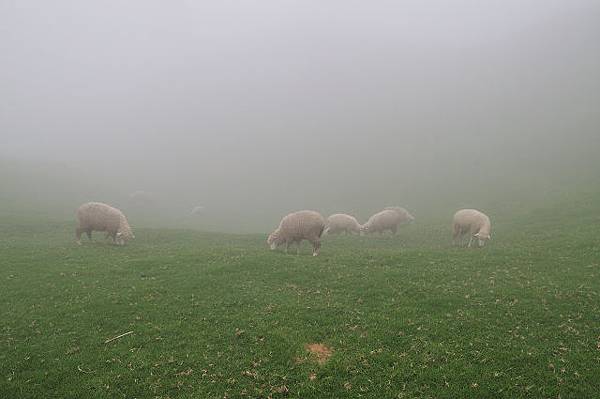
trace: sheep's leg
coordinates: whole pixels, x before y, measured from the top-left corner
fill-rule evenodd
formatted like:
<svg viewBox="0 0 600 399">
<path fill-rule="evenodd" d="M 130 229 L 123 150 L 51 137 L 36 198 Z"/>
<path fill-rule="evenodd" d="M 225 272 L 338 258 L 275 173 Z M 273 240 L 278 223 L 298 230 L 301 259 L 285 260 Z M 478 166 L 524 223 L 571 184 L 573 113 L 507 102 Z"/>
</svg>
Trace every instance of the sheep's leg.
<svg viewBox="0 0 600 399">
<path fill-rule="evenodd" d="M 76 241 L 78 245 L 81 245 L 81 235 L 84 231 L 83 229 L 78 227 L 76 230 Z"/>
<path fill-rule="evenodd" d="M 393 235 L 396 235 L 397 234 L 398 226 L 395 226 L 391 228 L 391 231 Z"/>
<path fill-rule="evenodd" d="M 319 253 L 319 249 L 320 251 L 321 244 L 319 239 L 317 239 L 313 241 L 313 256 L 317 256 Z"/>
<path fill-rule="evenodd" d="M 457 244 L 457 237 L 459 240 L 459 246 L 462 238 L 462 236 L 460 236 L 461 231 L 459 230 L 461 229 L 456 226 L 454 226 L 453 231 L 453 235 L 452 242 L 453 246 L 456 246 Z"/>
<path fill-rule="evenodd" d="M 468 248 L 471 248 L 473 240 L 473 235 L 471 235 L 470 238 L 468 245 Z"/>
<path fill-rule="evenodd" d="M 285 252 L 285 254 L 288 254 L 290 245 L 290 241 L 286 241 Z"/>
<path fill-rule="evenodd" d="M 88 237 L 89 240 L 92 241 L 92 230 L 87 230 L 86 233 Z"/>
</svg>

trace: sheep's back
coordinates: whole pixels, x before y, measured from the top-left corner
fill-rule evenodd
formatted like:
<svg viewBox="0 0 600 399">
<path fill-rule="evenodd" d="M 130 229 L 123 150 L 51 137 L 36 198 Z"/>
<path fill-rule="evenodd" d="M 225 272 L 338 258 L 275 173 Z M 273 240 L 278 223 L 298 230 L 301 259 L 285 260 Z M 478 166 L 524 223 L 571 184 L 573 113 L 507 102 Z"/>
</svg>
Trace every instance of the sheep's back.
<svg viewBox="0 0 600 399">
<path fill-rule="evenodd" d="M 397 212 L 400 216 L 400 221 L 403 223 L 409 222 L 414 219 L 413 215 L 408 212 L 405 208 L 396 206 L 389 206 L 384 208 L 384 210 L 391 210 Z"/>
<path fill-rule="evenodd" d="M 125 218 L 121 211 L 106 204 L 94 202 L 90 202 L 79 207 L 77 211 L 77 218 L 81 228 L 98 230 L 101 231 L 106 231 L 111 230 L 117 231 L 121 223 L 121 218 Z"/>
<path fill-rule="evenodd" d="M 287 239 L 317 238 L 320 237 L 325 227 L 325 220 L 318 212 L 312 211 L 299 211 L 290 214 L 283 218 L 280 224 L 279 230 L 281 235 Z"/>
<path fill-rule="evenodd" d="M 336 228 L 355 229 L 359 228 L 360 224 L 358 223 L 357 219 L 350 215 L 346 214 L 334 214 L 329 216 L 327 220 L 327 224 L 331 226 Z"/>
<path fill-rule="evenodd" d="M 470 227 L 474 229 L 479 229 L 485 226 L 490 226 L 490 221 L 489 217 L 482 212 L 474 209 L 463 209 L 456 212 L 453 219 L 454 224 L 465 227 Z"/>
<path fill-rule="evenodd" d="M 384 210 L 372 216 L 371 216 L 366 224 L 367 227 L 371 229 L 377 229 L 388 228 L 396 225 L 400 223 L 401 217 L 396 211 L 392 210 Z"/>
</svg>

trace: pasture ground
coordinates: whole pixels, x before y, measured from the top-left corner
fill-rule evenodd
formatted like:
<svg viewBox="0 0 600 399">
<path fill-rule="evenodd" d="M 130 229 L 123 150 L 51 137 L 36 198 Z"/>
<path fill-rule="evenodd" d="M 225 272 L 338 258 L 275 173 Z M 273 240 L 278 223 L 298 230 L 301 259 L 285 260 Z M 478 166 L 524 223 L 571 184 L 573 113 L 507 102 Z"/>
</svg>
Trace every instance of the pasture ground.
<svg viewBox="0 0 600 399">
<path fill-rule="evenodd" d="M 494 215 L 493 242 L 481 251 L 452 248 L 449 243 L 450 228 L 446 220 L 418 223 L 403 230 L 397 237 L 338 237 L 325 239 L 320 257 L 313 258 L 306 243 L 300 256 L 267 251 L 264 235 L 224 235 L 175 230 L 135 229 L 137 239 L 125 248 L 106 245 L 98 232 L 93 243 L 77 247 L 73 241 L 73 223 L 26 221 L 14 217 L 0 222 L 0 397 L 5 398 L 405 398 L 529 397 L 536 398 L 598 398 L 600 389 L 600 214 L 590 201 L 577 206 L 541 209 L 517 216 Z M 319 344 L 325 353 L 310 354 L 308 344 Z M 105 343 L 109 339 L 130 331 L 130 335 Z"/>
</svg>

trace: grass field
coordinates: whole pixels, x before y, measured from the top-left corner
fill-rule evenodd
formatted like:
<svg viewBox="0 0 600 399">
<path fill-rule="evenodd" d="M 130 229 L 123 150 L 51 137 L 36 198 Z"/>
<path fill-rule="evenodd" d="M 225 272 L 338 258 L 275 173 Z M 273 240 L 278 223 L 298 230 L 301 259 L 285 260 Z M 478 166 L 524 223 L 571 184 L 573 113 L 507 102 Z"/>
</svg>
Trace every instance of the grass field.
<svg viewBox="0 0 600 399">
<path fill-rule="evenodd" d="M 73 222 L 42 223 L 11 218 L 0 222 L 0 398 L 239 398 L 293 397 L 300 398 L 462 398 L 473 397 L 594 398 L 600 393 L 600 204 L 590 197 L 571 207 L 553 207 L 515 214 L 491 214 L 495 223 L 491 245 L 478 251 L 450 247 L 449 226 L 444 219 L 414 224 L 395 237 L 341 237 L 325 240 L 320 257 L 312 258 L 307 243 L 300 257 L 266 250 L 265 235 L 226 235 L 174 230 L 136 229 L 136 240 L 125 248 L 103 244 L 102 234 L 95 235 L 96 242 L 78 247 L 73 242 Z M 316 342 L 331 349 L 331 357 L 321 363 L 305 347 Z M 105 344 L 107 340 L 129 331 L 133 333 Z"/>
</svg>

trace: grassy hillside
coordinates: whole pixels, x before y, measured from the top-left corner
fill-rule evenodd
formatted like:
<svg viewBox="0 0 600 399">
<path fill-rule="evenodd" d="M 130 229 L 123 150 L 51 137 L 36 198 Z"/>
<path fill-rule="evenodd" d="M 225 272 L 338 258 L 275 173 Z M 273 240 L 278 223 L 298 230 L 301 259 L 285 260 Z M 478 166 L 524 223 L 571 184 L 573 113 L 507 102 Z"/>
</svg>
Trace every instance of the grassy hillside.
<svg viewBox="0 0 600 399">
<path fill-rule="evenodd" d="M 449 246 L 449 227 L 444 218 L 418 223 L 403 230 L 397 237 L 338 237 L 325 240 L 321 256 L 312 259 L 307 245 L 300 257 L 267 251 L 264 235 L 222 235 L 179 230 L 136 229 L 136 240 L 125 248 L 104 244 L 99 233 L 94 244 L 73 245 L 73 223 L 5 218 L 0 222 L 0 398 L 124 397 L 189 398 L 286 397 L 310 398 L 547 397 L 575 398 L 594 397 L 600 390 L 600 203 L 597 196 L 581 196 L 569 206 L 539 206 L 536 211 L 496 212 L 492 243 L 482 250 L 465 250 Z M 331 358 L 321 360 L 307 351 L 307 344 L 322 344 L 331 351 Z M 105 344 L 105 340 L 132 331 L 127 335 Z"/>
</svg>

